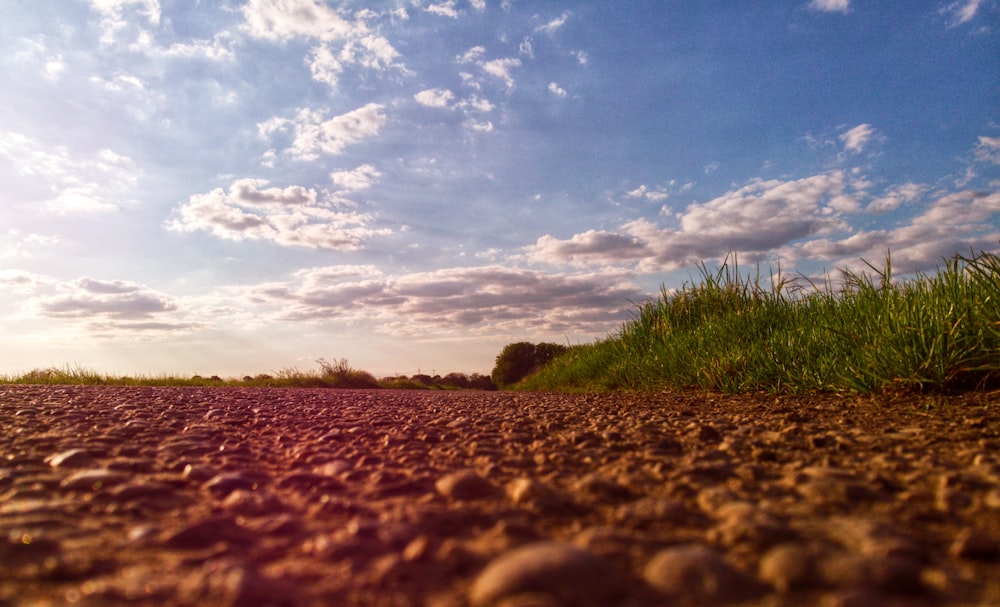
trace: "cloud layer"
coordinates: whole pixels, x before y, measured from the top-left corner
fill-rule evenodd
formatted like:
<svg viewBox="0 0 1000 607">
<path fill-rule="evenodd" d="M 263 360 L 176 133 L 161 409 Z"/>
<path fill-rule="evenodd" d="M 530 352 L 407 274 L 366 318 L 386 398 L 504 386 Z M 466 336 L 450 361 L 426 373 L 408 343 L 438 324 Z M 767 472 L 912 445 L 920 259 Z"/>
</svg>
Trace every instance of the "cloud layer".
<svg viewBox="0 0 1000 607">
<path fill-rule="evenodd" d="M 373 220 L 370 215 L 344 209 L 350 202 L 300 186 L 290 186 L 285 188 L 267 187 L 268 181 L 257 179 L 241 179 L 233 182 L 228 191 L 218 188 L 207 193 L 194 195 L 176 210 L 177 217 L 166 224 L 167 229 L 182 232 L 204 231 L 227 240 L 257 240 L 270 241 L 280 245 L 346 251 L 358 250 L 369 237 L 391 233 L 389 229 L 375 229 L 370 226 Z M 375 178 L 371 171 L 363 167 L 357 171 L 336 173 L 334 179 L 350 189 L 358 189 L 362 180 Z"/>
</svg>

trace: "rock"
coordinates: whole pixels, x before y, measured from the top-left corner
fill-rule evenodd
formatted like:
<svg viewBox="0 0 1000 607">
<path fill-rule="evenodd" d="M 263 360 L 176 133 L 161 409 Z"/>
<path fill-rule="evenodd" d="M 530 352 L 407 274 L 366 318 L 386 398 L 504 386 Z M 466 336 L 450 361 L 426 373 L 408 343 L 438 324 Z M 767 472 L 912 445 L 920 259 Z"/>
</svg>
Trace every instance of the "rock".
<svg viewBox="0 0 1000 607">
<path fill-rule="evenodd" d="M 542 595 L 555 599 L 558 605 L 571 605 L 579 607 L 604 607 L 614 598 L 619 598 L 624 590 L 624 574 L 603 558 L 565 543 L 555 542 L 540 542 L 526 545 L 503 554 L 492 561 L 477 577 L 470 592 L 470 602 L 473 607 L 518 604 L 504 600 L 521 595 Z"/>
<path fill-rule="evenodd" d="M 569 508 L 573 505 L 573 500 L 568 494 L 557 488 L 543 482 L 528 478 L 519 478 L 509 483 L 506 488 L 507 496 L 516 504 L 521 504 L 545 510 L 549 510 Z"/>
<path fill-rule="evenodd" d="M 436 491 L 441 494 L 452 499 L 460 501 L 485 499 L 499 495 L 499 490 L 493 483 L 470 470 L 464 470 L 449 474 L 439 479 L 435 484 Z"/>
<path fill-rule="evenodd" d="M 182 479 L 198 482 L 208 480 L 217 475 L 217 473 L 215 469 L 208 466 L 188 463 L 184 466 L 182 473 Z"/>
<path fill-rule="evenodd" d="M 744 601 L 759 596 L 765 590 L 757 581 L 725 560 L 721 554 L 707 547 L 689 544 L 668 548 L 660 551 L 650 560 L 644 570 L 644 578 L 652 587 L 669 596 L 695 602 L 714 604 Z"/>
<path fill-rule="evenodd" d="M 779 592 L 783 593 L 793 589 L 812 586 L 817 583 L 818 577 L 815 568 L 814 553 L 806 545 L 790 543 L 776 546 L 767 552 L 762 558 L 759 564 L 759 575 L 760 579 L 776 588 Z"/>
<path fill-rule="evenodd" d="M 253 490 L 257 488 L 258 484 L 255 480 L 238 473 L 218 474 L 208 481 L 205 486 L 216 498 L 224 498 L 230 493 L 238 489 L 244 489 Z"/>
<path fill-rule="evenodd" d="M 238 514 L 249 516 L 256 516 L 276 513 L 283 509 L 281 502 L 273 495 L 259 491 L 253 491 L 245 489 L 235 489 L 223 501 L 222 506 Z"/>
<path fill-rule="evenodd" d="M 86 450 L 80 449 L 71 449 L 50 456 L 44 461 L 54 468 L 91 468 L 97 463 L 94 459 Z"/>
<path fill-rule="evenodd" d="M 93 469 L 86 470 L 73 474 L 61 483 L 62 488 L 76 491 L 97 491 L 103 488 L 120 484 L 129 478 L 126 474 L 105 469 Z"/>
</svg>

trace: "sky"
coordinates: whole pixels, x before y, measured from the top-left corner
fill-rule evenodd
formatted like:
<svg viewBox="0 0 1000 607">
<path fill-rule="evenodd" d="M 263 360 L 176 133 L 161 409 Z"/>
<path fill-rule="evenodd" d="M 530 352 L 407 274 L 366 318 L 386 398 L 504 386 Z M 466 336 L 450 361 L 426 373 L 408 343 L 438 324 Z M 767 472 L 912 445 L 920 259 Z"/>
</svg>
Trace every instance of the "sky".
<svg viewBox="0 0 1000 607">
<path fill-rule="evenodd" d="M 316 358 L 341 359 L 378 376 L 423 373 L 489 373 L 503 345 L 518 341 L 582 344 L 614 334 L 631 316 L 637 303 L 698 278 L 699 263 L 714 268 L 733 252 L 744 270 L 816 278 L 891 258 L 895 273 L 932 272 L 953 254 L 1000 249 L 1000 0 L 881 2 L 858 0 L 681 1 L 481 0 L 3 0 L 0 11 L 0 375 L 65 365 L 111 374 L 248 375 L 292 369 L 317 370 Z"/>
</svg>

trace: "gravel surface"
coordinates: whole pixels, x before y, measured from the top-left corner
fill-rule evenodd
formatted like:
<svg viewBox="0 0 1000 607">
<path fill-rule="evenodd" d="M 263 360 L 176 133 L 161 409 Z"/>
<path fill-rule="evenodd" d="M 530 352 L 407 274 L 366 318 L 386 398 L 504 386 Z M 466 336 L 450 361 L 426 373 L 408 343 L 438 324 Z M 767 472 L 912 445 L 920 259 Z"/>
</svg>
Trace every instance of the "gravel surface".
<svg viewBox="0 0 1000 607">
<path fill-rule="evenodd" d="M 213 605 L 509 607 L 692 605 L 828 606 L 909 605 L 1000 605 L 1000 394 L 899 398 L 734 396 L 695 393 L 590 395 L 408 391 L 0 386 L 0 605 Z"/>
</svg>

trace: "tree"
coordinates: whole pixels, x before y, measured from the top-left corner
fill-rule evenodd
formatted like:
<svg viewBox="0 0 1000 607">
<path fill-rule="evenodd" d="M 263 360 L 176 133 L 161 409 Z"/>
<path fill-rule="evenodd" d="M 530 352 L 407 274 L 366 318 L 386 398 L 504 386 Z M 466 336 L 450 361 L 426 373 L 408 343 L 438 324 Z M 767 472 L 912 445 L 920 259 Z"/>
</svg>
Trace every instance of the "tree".
<svg viewBox="0 0 1000 607">
<path fill-rule="evenodd" d="M 550 361 L 558 355 L 566 351 L 567 347 L 552 343 L 544 343 L 534 344 L 527 342 L 519 342 L 506 345 L 497 357 L 495 366 L 491 374 L 492 381 L 499 387 L 503 388 L 516 383 Z"/>
</svg>

